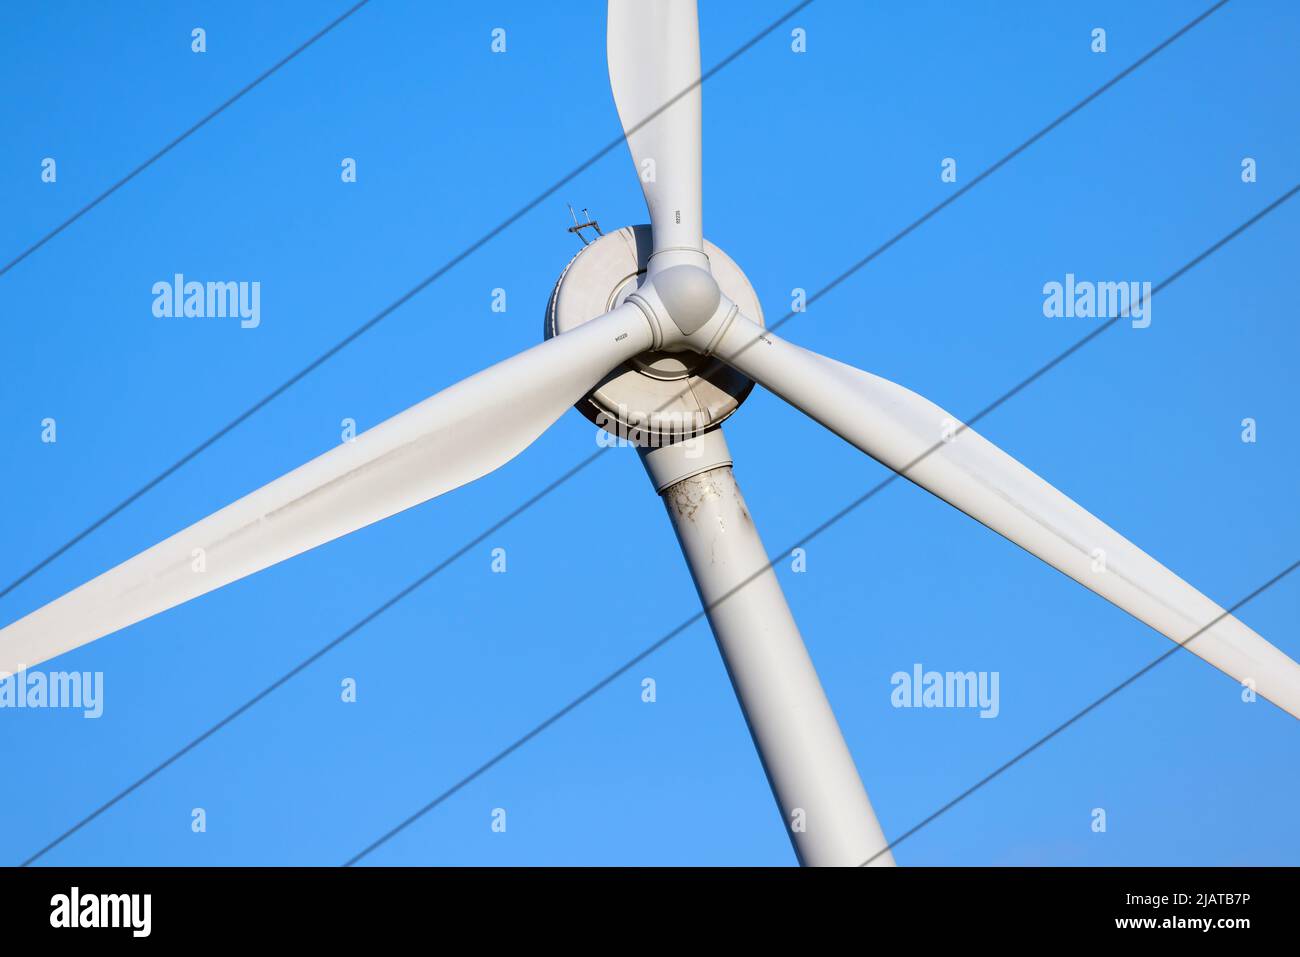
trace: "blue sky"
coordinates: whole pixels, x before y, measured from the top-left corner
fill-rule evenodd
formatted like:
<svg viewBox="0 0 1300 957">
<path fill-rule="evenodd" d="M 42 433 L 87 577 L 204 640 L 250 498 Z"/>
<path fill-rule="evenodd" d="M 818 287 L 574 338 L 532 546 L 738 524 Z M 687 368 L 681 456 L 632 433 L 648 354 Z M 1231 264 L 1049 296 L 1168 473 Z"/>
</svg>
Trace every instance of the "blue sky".
<svg viewBox="0 0 1300 957">
<path fill-rule="evenodd" d="M 373 2 L 0 280 L 7 343 L 0 353 L 0 581 L 8 583 L 618 135 L 604 60 L 604 4 Z M 631 450 L 612 451 L 43 858 L 49 864 L 339 864 L 699 609 L 669 525 Z M 1065 277 L 1159 282 L 1300 180 L 1294 43 L 1300 11 L 1283 1 L 1235 0 L 783 327 L 789 339 L 904 384 L 968 417 L 1090 330 L 1097 320 L 1043 318 L 1042 284 Z M 1166 639 L 922 491 L 898 482 L 810 543 L 806 534 L 888 473 L 761 389 L 725 426 L 740 482 L 771 553 L 807 548 L 807 572 L 779 574 L 887 835 L 898 836 L 1169 647 Z M 771 318 L 786 313 L 794 286 L 815 291 L 1204 9 L 1202 2 L 961 5 L 817 1 L 705 84 L 705 232 L 744 268 Z M 1150 329 L 1116 327 L 979 424 L 981 431 L 1221 604 L 1233 603 L 1295 560 L 1300 535 L 1294 256 L 1300 206 L 1287 204 L 1156 297 Z M 47 667 L 104 672 L 104 713 L 0 709 L 0 862 L 20 862 L 595 450 L 594 427 L 572 411 L 516 462 L 470 486 L 70 654 Z M 702 621 L 368 857 L 373 864 L 789 864 L 795 861 L 707 626 Z M 896 848 L 900 864 L 1300 864 L 1300 740 L 1294 720 L 1189 654 L 1179 654 Z M 564 203 L 588 206 L 606 228 L 645 221 L 643 199 L 621 146 L 1 602 L 6 623 L 332 446 L 347 416 L 365 428 L 539 339 L 550 286 L 576 249 Z M 0 126 L 0 260 L 7 261 L 344 10 L 344 2 L 24 6 L 0 13 Z M 174 275 L 262 283 L 261 325 L 153 317 L 151 285 Z M 1001 714 L 892 708 L 890 675 L 913 667 L 999 672 Z M 703 4 L 701 45 L 706 68 L 740 46 L 790 3 Z M 1240 618 L 1297 658 L 1300 581 L 1288 578 L 1240 611 Z M 957 158 L 958 185 L 939 181 L 942 158 Z M 791 27 L 807 29 L 807 53 L 790 52 Z M 341 158 L 357 159 L 358 182 L 340 182 Z M 206 28 L 208 52 L 190 52 L 192 27 Z M 507 53 L 490 53 L 492 28 L 507 30 Z M 57 183 L 40 182 L 42 158 L 57 159 Z M 43 418 L 57 419 L 57 444 L 40 442 Z M 507 549 L 508 573 L 491 573 L 494 547 Z M 641 678 L 657 680 L 658 701 L 641 702 Z M 1245 156 L 1257 159 L 1258 182 L 1240 181 Z M 1107 53 L 1088 48 L 1096 26 L 1107 29 Z M 1258 442 L 1240 441 L 1244 417 L 1258 422 Z M 508 312 L 490 311 L 495 287 L 507 289 Z M 339 701 L 344 678 L 357 681 L 357 703 Z M 507 809 L 506 833 L 491 830 L 493 808 Z M 191 810 L 202 807 L 208 831 L 192 833 Z"/>
</svg>

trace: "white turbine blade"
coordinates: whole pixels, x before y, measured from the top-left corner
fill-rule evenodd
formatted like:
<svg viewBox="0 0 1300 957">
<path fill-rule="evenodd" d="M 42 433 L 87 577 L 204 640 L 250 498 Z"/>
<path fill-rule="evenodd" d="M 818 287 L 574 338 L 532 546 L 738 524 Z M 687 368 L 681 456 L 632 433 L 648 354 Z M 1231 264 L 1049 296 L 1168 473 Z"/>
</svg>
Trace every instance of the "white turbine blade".
<svg viewBox="0 0 1300 957">
<path fill-rule="evenodd" d="M 39 663 L 477 479 L 513 459 L 617 365 L 653 344 L 649 326 L 636 306 L 624 306 L 461 381 L 298 468 L 0 630 L 0 675 Z"/>
<path fill-rule="evenodd" d="M 699 32 L 696 0 L 610 0 L 608 7 L 607 46 L 608 70 L 615 101 L 651 217 L 654 252 L 682 246 L 702 251 L 701 112 Z"/>
<path fill-rule="evenodd" d="M 1145 623 L 1239 681 L 1252 681 L 1257 693 L 1300 718 L 1300 666 L 1287 655 L 1023 465 L 933 403 L 899 385 L 786 342 L 738 314 L 715 351 L 719 357 L 874 458 L 1015 543 Z"/>
</svg>

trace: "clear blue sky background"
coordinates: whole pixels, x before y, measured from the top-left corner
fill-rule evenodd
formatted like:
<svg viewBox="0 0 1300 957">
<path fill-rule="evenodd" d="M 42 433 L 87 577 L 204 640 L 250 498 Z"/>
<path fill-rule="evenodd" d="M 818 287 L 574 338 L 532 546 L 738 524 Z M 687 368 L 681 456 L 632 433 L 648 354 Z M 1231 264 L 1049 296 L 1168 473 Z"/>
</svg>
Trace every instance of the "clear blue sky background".
<svg viewBox="0 0 1300 957">
<path fill-rule="evenodd" d="M 13 579 L 619 134 L 605 69 L 604 4 L 374 2 L 0 280 L 5 345 L 0 354 L 0 581 Z M 631 450 L 611 452 L 43 859 L 58 864 L 339 864 L 699 609 L 668 523 Z M 1064 277 L 1160 281 L 1300 180 L 1296 45 L 1300 9 L 1279 0 L 1236 0 L 784 327 L 792 340 L 903 383 L 968 417 L 1088 331 L 1096 321 L 1043 318 L 1041 285 Z M 959 186 L 1207 7 L 1199 2 L 966 4 L 818 1 L 705 85 L 705 232 L 743 266 L 772 318 L 787 311 L 793 286 L 814 291 L 951 192 L 938 164 L 957 157 Z M 887 834 L 899 835 L 1170 646 L 1164 638 L 920 490 L 899 482 L 808 544 L 808 572 L 780 575 Z M 1150 329 L 1115 328 L 981 423 L 980 430 L 1223 605 L 1233 603 L 1293 561 L 1300 546 L 1294 273 L 1300 201 L 1286 205 L 1156 297 Z M 0 862 L 22 860 L 595 450 L 594 427 L 573 411 L 522 457 L 487 479 L 61 658 L 53 667 L 105 672 L 105 714 L 0 711 Z M 896 848 L 900 864 L 1300 864 L 1300 733 L 1294 720 L 1190 655 L 1181 653 Z M 789 864 L 794 859 L 707 626 L 702 621 L 372 855 L 373 864 Z M 5 598 L 0 619 L 12 620 L 333 445 L 347 416 L 366 428 L 482 367 L 537 342 L 550 286 L 576 248 L 564 202 L 588 206 L 607 228 L 646 219 L 629 158 L 620 146 L 302 382 Z M 0 260 L 8 260 L 344 10 L 345 3 L 87 3 L 13 6 L 0 13 Z M 786 551 L 887 472 L 759 389 L 726 427 L 740 481 L 772 553 Z M 150 285 L 180 271 L 193 278 L 262 282 L 262 326 L 152 317 Z M 1001 673 L 1001 715 L 892 709 L 889 675 L 913 666 Z M 712 66 L 788 7 L 788 2 L 704 3 L 702 59 Z M 1300 581 L 1290 579 L 1247 605 L 1240 617 L 1299 658 Z M 342 157 L 358 159 L 359 183 L 340 183 Z M 207 28 L 208 53 L 190 53 L 191 27 Z M 44 156 L 58 159 L 58 184 L 39 182 Z M 491 548 L 507 548 L 509 572 L 491 574 Z M 1259 182 L 1240 182 L 1242 157 L 1258 159 Z M 1108 53 L 1089 52 L 1094 26 L 1108 29 Z M 58 419 L 58 444 L 39 442 L 44 417 Z M 789 30 L 807 29 L 808 53 L 791 53 Z M 492 55 L 489 32 L 505 27 L 509 52 Z M 508 312 L 489 311 L 492 288 L 508 290 Z M 190 832 L 193 807 L 207 810 L 208 833 Z M 345 677 L 358 681 L 359 702 L 339 702 Z M 1239 441 L 1246 416 L 1258 420 L 1258 443 Z M 658 680 L 658 703 L 640 701 L 645 676 Z M 1107 833 L 1090 831 L 1094 807 L 1107 809 Z M 508 810 L 506 834 L 489 829 L 495 807 Z"/>
</svg>

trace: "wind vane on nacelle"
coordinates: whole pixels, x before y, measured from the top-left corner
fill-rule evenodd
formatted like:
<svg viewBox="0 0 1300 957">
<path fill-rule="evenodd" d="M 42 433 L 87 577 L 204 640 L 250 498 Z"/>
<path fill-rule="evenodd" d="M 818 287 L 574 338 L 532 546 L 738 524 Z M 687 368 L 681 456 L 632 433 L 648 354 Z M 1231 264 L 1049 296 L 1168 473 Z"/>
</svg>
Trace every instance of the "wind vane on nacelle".
<svg viewBox="0 0 1300 957">
<path fill-rule="evenodd" d="M 590 242 L 583 233 L 583 229 L 592 228 L 598 237 L 603 235 L 598 222 L 591 218 L 587 208 L 583 208 L 584 221 L 580 223 L 572 204 L 567 204 L 573 220 L 574 224 L 566 230 L 578 236 L 585 246 Z"/>
</svg>

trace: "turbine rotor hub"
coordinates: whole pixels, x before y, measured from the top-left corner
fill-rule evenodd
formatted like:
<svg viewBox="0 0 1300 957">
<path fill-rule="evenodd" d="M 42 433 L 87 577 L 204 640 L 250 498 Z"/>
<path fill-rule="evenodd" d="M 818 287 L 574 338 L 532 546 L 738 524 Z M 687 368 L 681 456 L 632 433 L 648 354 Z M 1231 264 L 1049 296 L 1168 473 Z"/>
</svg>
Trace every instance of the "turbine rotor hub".
<svg viewBox="0 0 1300 957">
<path fill-rule="evenodd" d="M 703 258 L 697 250 L 692 258 L 659 255 L 652 263 L 651 228 L 644 224 L 607 233 L 581 249 L 560 275 L 547 305 L 545 338 L 563 333 L 632 300 L 658 327 L 657 347 L 623 363 L 574 406 L 587 418 L 619 439 L 654 447 L 697 435 L 731 415 L 754 387 L 752 381 L 715 358 L 701 354 L 688 338 L 714 318 L 723 294 L 758 324 L 764 324 L 761 307 L 750 283 L 732 259 L 706 239 L 703 244 L 708 270 L 692 263 Z"/>
<path fill-rule="evenodd" d="M 708 270 L 690 265 L 677 265 L 655 273 L 649 280 L 669 317 L 683 336 L 690 336 L 707 323 L 714 315 L 721 301 L 721 288 Z"/>
</svg>

